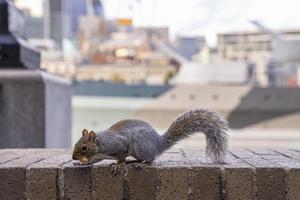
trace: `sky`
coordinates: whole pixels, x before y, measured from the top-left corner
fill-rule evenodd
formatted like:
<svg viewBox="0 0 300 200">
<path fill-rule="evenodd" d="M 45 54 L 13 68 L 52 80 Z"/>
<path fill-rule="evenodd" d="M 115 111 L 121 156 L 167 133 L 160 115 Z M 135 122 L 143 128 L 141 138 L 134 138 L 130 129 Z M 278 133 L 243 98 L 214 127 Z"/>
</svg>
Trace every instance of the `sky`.
<svg viewBox="0 0 300 200">
<path fill-rule="evenodd" d="M 300 0 L 102 0 L 104 5 L 105 13 L 108 18 L 125 17 L 132 17 L 136 26 L 169 26 L 172 38 L 176 35 L 205 35 L 210 45 L 214 45 L 216 41 L 216 34 L 232 31 L 251 30 L 257 29 L 248 21 L 253 20 L 259 21 L 266 26 L 272 29 L 281 29 L 300 28 Z M 42 8 L 41 4 L 42 0 L 18 0 L 19 4 L 33 7 L 33 12 L 37 15 L 42 14 Z"/>
</svg>

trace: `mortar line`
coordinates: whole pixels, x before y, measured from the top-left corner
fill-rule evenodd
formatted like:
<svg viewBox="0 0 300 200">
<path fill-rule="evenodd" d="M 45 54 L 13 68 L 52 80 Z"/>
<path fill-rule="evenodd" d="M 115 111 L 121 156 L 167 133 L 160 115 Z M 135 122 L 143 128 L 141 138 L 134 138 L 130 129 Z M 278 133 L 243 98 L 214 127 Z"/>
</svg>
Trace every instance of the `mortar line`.
<svg viewBox="0 0 300 200">
<path fill-rule="evenodd" d="M 279 165 L 279 169 L 282 169 L 283 171 L 283 179 L 284 191 L 283 189 L 284 195 L 286 200 L 288 200 L 287 182 L 286 180 L 287 170 L 291 169 L 290 168 L 289 166 L 282 166 L 280 163 L 272 161 L 267 160 L 267 158 L 263 157 L 267 155 L 264 155 L 256 154 L 260 157 L 266 161 L 275 165 L 276 165 L 277 168 Z M 253 151 L 249 150 L 247 150 L 251 152 Z"/>
<path fill-rule="evenodd" d="M 223 165 L 222 164 L 219 168 L 219 170 L 220 174 L 218 178 L 219 180 L 219 197 L 221 200 L 225 200 L 226 195 L 226 191 L 224 190 L 225 186 L 225 170 Z"/>
<path fill-rule="evenodd" d="M 294 148 L 288 150 L 290 150 L 296 152 L 300 154 L 300 150 L 296 149 L 292 149 Z"/>
<path fill-rule="evenodd" d="M 278 166 L 279 165 L 280 167 L 284 167 L 282 166 L 281 165 L 276 162 L 268 160 L 267 159 L 267 158 L 263 157 L 267 155 L 257 154 L 251 150 L 249 149 L 245 149 L 248 151 L 256 155 L 265 161 L 274 165 Z"/>
<path fill-rule="evenodd" d="M 241 158 L 237 156 L 237 155 L 230 151 L 228 151 L 232 156 L 246 164 L 250 165 L 251 167 L 255 168 L 255 165 L 252 164 L 245 160 L 243 159 L 245 158 Z"/>
<path fill-rule="evenodd" d="M 11 161 L 15 160 L 20 159 L 20 157 L 16 157 L 14 158 L 13 158 L 2 163 L 0 163 L 0 166 Z"/>
<path fill-rule="evenodd" d="M 293 158 L 287 155 L 276 150 L 272 150 L 272 151 L 277 153 L 287 158 L 294 160 Z"/>
</svg>

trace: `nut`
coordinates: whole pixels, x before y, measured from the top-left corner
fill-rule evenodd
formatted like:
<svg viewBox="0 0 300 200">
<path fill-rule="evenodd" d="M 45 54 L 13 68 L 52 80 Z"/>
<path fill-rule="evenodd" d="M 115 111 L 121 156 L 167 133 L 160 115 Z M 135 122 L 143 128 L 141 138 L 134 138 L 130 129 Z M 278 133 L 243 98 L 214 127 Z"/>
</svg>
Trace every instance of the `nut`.
<svg viewBox="0 0 300 200">
<path fill-rule="evenodd" d="M 81 162 L 85 163 L 88 162 L 88 158 L 84 157 L 81 159 Z"/>
</svg>

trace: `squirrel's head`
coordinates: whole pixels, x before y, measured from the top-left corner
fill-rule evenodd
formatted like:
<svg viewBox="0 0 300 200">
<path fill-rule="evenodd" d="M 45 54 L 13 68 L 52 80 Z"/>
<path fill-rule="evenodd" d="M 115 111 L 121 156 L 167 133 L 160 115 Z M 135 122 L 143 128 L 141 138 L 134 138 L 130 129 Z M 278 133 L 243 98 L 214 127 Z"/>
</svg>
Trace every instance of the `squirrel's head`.
<svg viewBox="0 0 300 200">
<path fill-rule="evenodd" d="M 88 164 L 93 162 L 93 158 L 96 152 L 96 135 L 94 131 L 87 132 L 89 131 L 85 129 L 82 132 L 82 136 L 79 140 L 75 145 L 73 152 L 73 158 L 74 160 L 78 160 L 82 163 L 84 164 Z"/>
</svg>

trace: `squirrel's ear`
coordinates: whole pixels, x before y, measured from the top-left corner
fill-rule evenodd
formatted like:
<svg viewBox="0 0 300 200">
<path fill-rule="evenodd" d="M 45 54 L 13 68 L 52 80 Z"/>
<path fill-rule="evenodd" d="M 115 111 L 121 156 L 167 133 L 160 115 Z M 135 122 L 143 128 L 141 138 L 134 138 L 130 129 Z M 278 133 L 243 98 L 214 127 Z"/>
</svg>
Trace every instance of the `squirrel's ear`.
<svg viewBox="0 0 300 200">
<path fill-rule="evenodd" d="M 82 134 L 82 136 L 88 136 L 89 134 L 87 129 L 83 129 Z"/>
<path fill-rule="evenodd" d="M 90 131 L 89 136 L 89 141 L 94 142 L 96 138 L 96 133 L 94 131 Z"/>
</svg>

